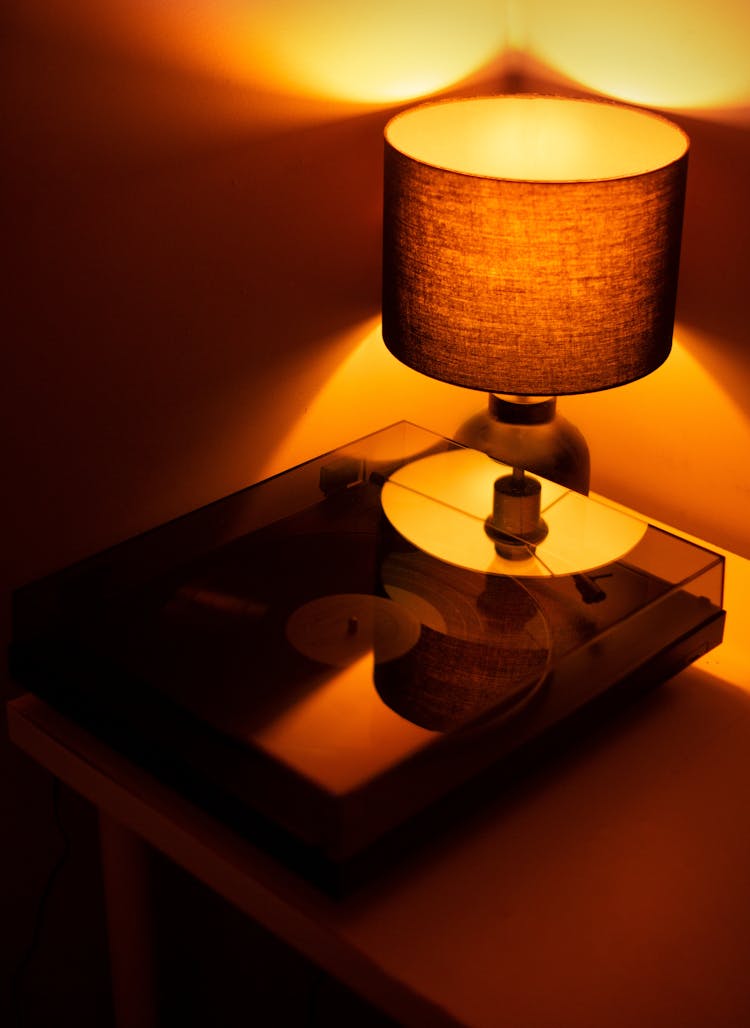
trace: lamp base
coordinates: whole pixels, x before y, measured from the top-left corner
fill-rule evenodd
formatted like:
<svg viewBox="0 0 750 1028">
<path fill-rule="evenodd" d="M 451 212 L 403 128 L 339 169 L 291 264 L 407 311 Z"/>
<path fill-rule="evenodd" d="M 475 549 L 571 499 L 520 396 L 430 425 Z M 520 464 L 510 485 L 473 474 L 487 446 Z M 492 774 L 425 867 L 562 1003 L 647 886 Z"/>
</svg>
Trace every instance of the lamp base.
<svg viewBox="0 0 750 1028">
<path fill-rule="evenodd" d="M 590 477 L 590 460 L 588 446 L 580 430 L 556 411 L 556 397 L 508 396 L 490 393 L 488 411 L 473 416 L 458 429 L 455 438 L 461 444 L 486 453 L 491 457 L 515 468 L 522 468 L 585 495 L 589 493 Z"/>
</svg>

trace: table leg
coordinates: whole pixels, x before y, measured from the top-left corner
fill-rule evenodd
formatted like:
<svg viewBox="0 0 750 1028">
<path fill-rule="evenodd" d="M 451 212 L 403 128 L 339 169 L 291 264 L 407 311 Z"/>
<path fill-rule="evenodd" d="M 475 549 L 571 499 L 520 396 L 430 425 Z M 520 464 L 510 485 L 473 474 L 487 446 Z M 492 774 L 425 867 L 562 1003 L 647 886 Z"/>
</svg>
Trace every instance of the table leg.
<svg viewBox="0 0 750 1028">
<path fill-rule="evenodd" d="M 148 847 L 137 835 L 100 811 L 99 825 L 115 1024 L 119 1028 L 157 1028 L 153 919 Z"/>
</svg>

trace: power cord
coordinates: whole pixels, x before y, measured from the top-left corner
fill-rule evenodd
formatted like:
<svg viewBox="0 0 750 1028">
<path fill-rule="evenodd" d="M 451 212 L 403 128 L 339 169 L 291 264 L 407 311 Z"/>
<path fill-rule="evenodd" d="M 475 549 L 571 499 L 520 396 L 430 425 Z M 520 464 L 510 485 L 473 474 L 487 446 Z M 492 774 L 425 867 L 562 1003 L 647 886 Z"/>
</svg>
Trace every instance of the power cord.
<svg viewBox="0 0 750 1028">
<path fill-rule="evenodd" d="M 12 1008 L 14 1012 L 16 1024 L 21 1028 L 23 1024 L 23 1007 L 22 986 L 28 969 L 38 950 L 49 899 L 53 890 L 57 877 L 69 858 L 71 849 L 70 839 L 61 818 L 60 809 L 60 780 L 54 776 L 52 786 L 52 808 L 54 820 L 63 844 L 63 848 L 48 875 L 39 900 L 33 925 L 31 942 L 22 956 L 12 975 L 10 984 Z"/>
</svg>

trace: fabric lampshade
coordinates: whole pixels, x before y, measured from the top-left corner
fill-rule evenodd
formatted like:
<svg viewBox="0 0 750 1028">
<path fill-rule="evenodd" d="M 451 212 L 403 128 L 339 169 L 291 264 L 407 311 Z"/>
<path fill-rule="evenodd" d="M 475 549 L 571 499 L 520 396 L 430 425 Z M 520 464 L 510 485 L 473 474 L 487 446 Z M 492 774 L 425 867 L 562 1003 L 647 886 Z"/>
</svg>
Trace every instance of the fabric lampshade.
<svg viewBox="0 0 750 1028">
<path fill-rule="evenodd" d="M 383 337 L 388 348 L 400 361 L 433 378 L 485 391 L 521 395 L 558 395 L 603 389 L 635 380 L 660 366 L 670 351 L 674 319 L 689 139 L 678 126 L 655 114 L 607 102 L 552 97 L 500 96 L 431 102 L 400 113 L 385 126 Z"/>
</svg>

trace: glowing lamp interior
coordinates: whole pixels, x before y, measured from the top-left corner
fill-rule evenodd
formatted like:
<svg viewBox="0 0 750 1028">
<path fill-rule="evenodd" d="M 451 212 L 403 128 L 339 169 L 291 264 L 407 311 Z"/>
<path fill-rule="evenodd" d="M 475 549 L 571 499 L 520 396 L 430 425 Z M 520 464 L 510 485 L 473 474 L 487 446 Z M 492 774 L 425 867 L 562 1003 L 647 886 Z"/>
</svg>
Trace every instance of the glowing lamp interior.
<svg viewBox="0 0 750 1028">
<path fill-rule="evenodd" d="M 386 139 L 395 149 L 417 161 L 446 170 L 474 176 L 527 181 L 589 181 L 639 175 L 666 166 L 682 157 L 688 148 L 687 136 L 675 125 L 658 116 L 622 106 L 562 98 L 517 96 L 504 98 L 501 104 L 493 97 L 425 104 L 396 116 L 388 125 Z"/>
</svg>

